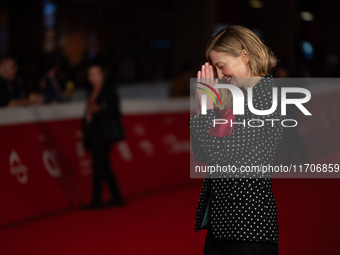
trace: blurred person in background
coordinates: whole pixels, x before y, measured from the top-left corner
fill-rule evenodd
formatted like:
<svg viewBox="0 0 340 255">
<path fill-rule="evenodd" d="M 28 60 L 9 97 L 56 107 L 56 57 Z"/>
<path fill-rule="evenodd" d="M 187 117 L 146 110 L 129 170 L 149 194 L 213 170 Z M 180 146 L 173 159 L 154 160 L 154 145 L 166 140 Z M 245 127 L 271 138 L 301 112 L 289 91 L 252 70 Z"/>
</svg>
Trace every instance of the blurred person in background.
<svg viewBox="0 0 340 255">
<path fill-rule="evenodd" d="M 190 78 L 193 77 L 193 67 L 191 63 L 187 63 L 182 67 L 181 74 L 175 80 L 171 87 L 169 94 L 170 98 L 181 97 L 189 97 L 190 95 Z"/>
<path fill-rule="evenodd" d="M 15 78 L 17 71 L 17 65 L 15 59 L 9 57 L 5 57 L 0 60 L 0 107 L 6 107 L 25 106 L 31 104 L 36 104 L 41 102 L 41 95 L 33 93 L 30 94 L 28 98 L 24 98 L 24 90 L 15 82 Z"/>
<path fill-rule="evenodd" d="M 59 67 L 57 62 L 52 60 L 46 63 L 45 62 L 46 71 L 44 76 L 41 82 L 41 87 L 43 95 L 43 102 L 45 103 L 62 102 L 65 100 L 62 89 L 56 75 L 58 71 Z"/>
<path fill-rule="evenodd" d="M 99 64 L 92 64 L 88 69 L 88 79 L 91 86 L 91 90 L 85 114 L 82 123 L 85 149 L 92 151 L 92 176 L 93 180 L 92 195 L 92 200 L 90 204 L 84 207 L 84 209 L 102 208 L 103 206 L 101 197 L 102 193 L 102 181 L 106 182 L 110 191 L 112 198 L 108 205 L 124 205 L 124 201 L 114 174 L 111 168 L 110 161 L 110 153 L 112 145 L 116 142 L 124 139 L 124 131 L 121 122 L 121 115 L 118 96 L 114 85 L 107 80 L 103 67 Z"/>
</svg>

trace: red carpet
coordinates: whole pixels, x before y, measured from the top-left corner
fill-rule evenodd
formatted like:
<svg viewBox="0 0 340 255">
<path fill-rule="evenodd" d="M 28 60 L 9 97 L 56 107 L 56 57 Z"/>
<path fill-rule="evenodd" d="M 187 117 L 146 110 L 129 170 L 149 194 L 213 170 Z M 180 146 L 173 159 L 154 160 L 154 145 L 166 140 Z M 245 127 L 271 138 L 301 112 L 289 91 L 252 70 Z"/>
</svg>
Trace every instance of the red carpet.
<svg viewBox="0 0 340 255">
<path fill-rule="evenodd" d="M 103 210 L 87 211 L 78 210 L 5 229 L 0 231 L 0 254 L 21 255 L 25 254 L 44 255 L 62 255 L 75 254 L 79 255 L 130 254 L 148 255 L 155 254 L 199 254 L 203 248 L 205 232 L 194 233 L 194 216 L 201 187 L 197 187 L 164 194 L 155 195 L 128 202 L 126 208 L 115 208 Z"/>
<path fill-rule="evenodd" d="M 0 255 L 68 255 L 75 254 L 80 255 L 123 254 L 154 255 L 187 254 L 202 254 L 204 243 L 205 231 L 194 232 L 194 216 L 201 187 L 193 187 L 132 200 L 128 202 L 126 208 L 112 208 L 104 210 L 88 211 L 76 210 L 0 230 Z M 340 187 L 340 180 L 274 180 L 274 189 L 279 211 L 280 237 L 280 255 L 296 255 L 300 254 L 317 255 L 339 255 L 340 227 L 338 216 L 340 209 L 338 198 Z"/>
</svg>

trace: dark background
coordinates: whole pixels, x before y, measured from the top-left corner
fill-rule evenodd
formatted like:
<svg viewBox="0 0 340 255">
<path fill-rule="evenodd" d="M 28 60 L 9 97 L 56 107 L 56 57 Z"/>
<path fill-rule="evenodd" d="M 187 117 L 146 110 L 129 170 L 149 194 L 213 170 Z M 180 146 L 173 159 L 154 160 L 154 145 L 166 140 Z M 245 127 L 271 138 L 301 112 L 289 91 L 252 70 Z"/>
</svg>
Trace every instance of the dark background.
<svg viewBox="0 0 340 255">
<path fill-rule="evenodd" d="M 339 77 L 339 57 L 340 53 L 338 29 L 339 19 L 337 1 L 305 0 L 254 0 L 250 1 L 242 0 L 163 1 L 111 0 L 61 0 L 57 1 L 35 0 L 28 1 L 6 0 L 0 3 L 0 56 L 9 55 L 15 57 L 18 62 L 19 72 L 29 85 L 28 89 L 33 89 L 41 75 L 44 56 L 53 54 L 60 60 L 67 74 L 79 86 L 83 86 L 85 77 L 84 66 L 90 60 L 99 59 L 114 70 L 114 75 L 120 83 L 167 80 L 178 76 L 184 71 L 190 70 L 194 74 L 205 60 L 204 53 L 205 47 L 212 34 L 226 25 L 239 24 L 254 30 L 274 52 L 280 61 L 278 65 L 288 71 L 289 76 L 300 77 Z M 301 16 L 304 11 L 313 15 L 312 20 L 306 21 Z M 56 10 L 49 15 L 51 8 Z"/>
</svg>

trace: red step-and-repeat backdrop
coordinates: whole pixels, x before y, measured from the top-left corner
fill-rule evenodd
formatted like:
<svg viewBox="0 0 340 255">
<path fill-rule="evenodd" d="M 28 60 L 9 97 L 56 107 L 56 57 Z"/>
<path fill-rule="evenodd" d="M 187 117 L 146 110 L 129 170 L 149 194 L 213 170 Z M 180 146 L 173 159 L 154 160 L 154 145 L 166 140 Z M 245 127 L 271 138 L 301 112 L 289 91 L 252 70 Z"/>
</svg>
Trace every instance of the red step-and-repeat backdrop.
<svg viewBox="0 0 340 255">
<path fill-rule="evenodd" d="M 0 135 L 1 139 L 0 154 L 0 227 L 36 217 L 77 207 L 90 201 L 91 193 L 91 155 L 84 150 L 83 146 L 80 120 L 84 111 L 84 102 L 57 105 L 33 106 L 32 107 L 0 110 Z M 156 100 L 122 100 L 123 123 L 127 134 L 126 139 L 113 147 L 111 155 L 111 163 L 125 198 L 141 196 L 188 185 L 201 184 L 203 179 L 190 179 L 190 148 L 189 119 L 190 115 L 189 99 Z M 305 163 L 340 163 L 340 125 L 338 113 L 340 90 L 333 88 L 324 92 L 313 91 L 312 99 L 306 106 L 313 114 L 312 118 L 297 116 L 299 127 L 295 132 L 284 138 L 278 157 L 282 163 L 287 161 Z M 109 198 L 107 190 L 104 191 L 104 200 Z"/>
<path fill-rule="evenodd" d="M 83 102 L 74 104 L 43 106 L 15 109 L 1 110 L 0 115 L 1 144 L 0 151 L 1 170 L 0 175 L 0 226 L 79 206 L 90 201 L 91 191 L 91 156 L 83 147 L 80 119 L 84 108 Z M 154 101 L 129 101 L 123 102 L 123 123 L 127 134 L 126 139 L 113 147 L 111 155 L 111 163 L 120 185 L 124 197 L 135 197 L 163 190 L 195 183 L 199 180 L 190 180 L 189 163 L 190 146 L 189 135 L 189 108 L 188 99 L 182 100 Z M 105 195 L 108 199 L 107 189 Z"/>
</svg>

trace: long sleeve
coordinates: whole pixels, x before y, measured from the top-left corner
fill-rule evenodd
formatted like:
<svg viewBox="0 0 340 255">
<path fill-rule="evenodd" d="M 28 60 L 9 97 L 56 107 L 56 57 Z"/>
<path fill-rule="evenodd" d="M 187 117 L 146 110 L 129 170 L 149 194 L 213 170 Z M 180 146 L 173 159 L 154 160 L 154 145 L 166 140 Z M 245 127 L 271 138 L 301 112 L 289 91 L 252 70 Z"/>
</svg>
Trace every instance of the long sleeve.
<svg viewBox="0 0 340 255">
<path fill-rule="evenodd" d="M 112 118 L 119 119 L 121 115 L 120 111 L 119 98 L 116 89 L 113 85 L 109 84 L 103 89 L 98 103 L 101 108 L 101 109 L 98 113 L 98 117 L 102 119 Z"/>
<path fill-rule="evenodd" d="M 228 165 L 235 166 L 239 168 L 241 165 L 245 166 L 261 164 L 271 164 L 275 155 L 279 141 L 281 141 L 283 129 L 281 125 L 282 116 L 280 114 L 280 102 L 275 112 L 269 115 L 256 115 L 250 112 L 245 101 L 245 115 L 236 115 L 234 124 L 231 136 L 221 137 L 212 136 L 208 134 L 209 129 L 213 121 L 216 117 L 213 110 L 208 110 L 206 115 L 191 116 L 190 121 L 190 130 L 192 151 L 197 162 L 205 162 L 210 165 L 214 165 L 218 164 L 227 166 Z M 259 110 L 268 109 L 272 106 L 272 97 L 271 90 L 272 86 L 265 86 L 258 84 L 254 94 L 253 103 L 255 108 Z M 264 126 L 258 127 L 253 127 L 261 124 L 261 120 Z M 274 123 L 267 120 L 274 119 Z"/>
<path fill-rule="evenodd" d="M 272 180 L 270 174 L 259 174 L 247 173 L 239 171 L 234 174 L 226 173 L 207 173 L 205 177 L 198 204 L 195 221 L 195 231 L 205 228 L 205 214 L 208 208 L 210 213 L 209 226 L 212 230 L 215 237 L 223 239 L 278 243 L 278 224 L 276 204 L 272 189 Z M 219 164 L 223 166 L 232 165 L 238 170 L 244 167 L 272 164 L 280 142 L 282 138 L 283 131 L 282 122 L 283 118 L 280 113 L 280 98 L 278 95 L 278 102 L 276 110 L 270 115 L 258 115 L 251 113 L 245 99 L 245 115 L 236 115 L 232 131 L 228 133 L 225 137 L 209 135 L 209 130 L 216 113 L 212 110 L 208 110 L 206 115 L 190 116 L 190 128 L 192 151 L 197 162 L 206 162 L 209 167 Z M 266 110 L 272 108 L 272 89 L 274 85 L 273 81 L 269 76 L 263 78 L 253 88 L 252 104 L 256 110 Z"/>
<path fill-rule="evenodd" d="M 207 115 L 198 114 L 193 114 L 190 118 L 189 122 L 190 132 L 191 147 L 196 161 L 199 162 L 207 162 L 208 159 L 207 156 L 205 143 L 209 137 L 208 138 L 208 134 L 209 128 L 211 123 L 215 117 L 215 112 L 211 109 L 207 111 Z"/>
</svg>

